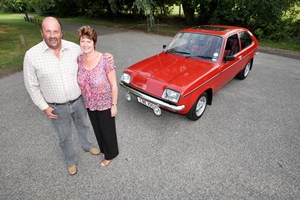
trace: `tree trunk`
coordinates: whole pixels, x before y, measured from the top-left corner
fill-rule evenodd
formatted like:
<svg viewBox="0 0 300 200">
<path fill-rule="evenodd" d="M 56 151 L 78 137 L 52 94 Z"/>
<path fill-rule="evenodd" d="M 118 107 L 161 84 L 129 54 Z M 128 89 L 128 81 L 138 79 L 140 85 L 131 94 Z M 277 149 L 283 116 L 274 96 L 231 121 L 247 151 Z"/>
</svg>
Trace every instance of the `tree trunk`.
<svg viewBox="0 0 300 200">
<path fill-rule="evenodd" d="M 194 22 L 194 13 L 195 11 L 192 5 L 192 1 L 190 0 L 183 0 L 182 2 L 182 6 L 185 17 L 186 22 L 188 25 L 192 25 Z"/>
</svg>

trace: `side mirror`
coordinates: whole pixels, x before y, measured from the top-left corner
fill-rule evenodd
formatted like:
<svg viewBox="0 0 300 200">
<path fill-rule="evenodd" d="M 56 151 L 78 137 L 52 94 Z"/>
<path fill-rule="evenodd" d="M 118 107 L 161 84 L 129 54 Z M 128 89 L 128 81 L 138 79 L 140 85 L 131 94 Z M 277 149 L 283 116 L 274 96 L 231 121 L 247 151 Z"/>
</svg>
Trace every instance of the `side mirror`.
<svg viewBox="0 0 300 200">
<path fill-rule="evenodd" d="M 224 60 L 225 62 L 228 61 L 232 61 L 236 58 L 233 56 L 225 56 Z"/>
<path fill-rule="evenodd" d="M 163 45 L 163 49 L 165 49 L 166 45 Z"/>
</svg>

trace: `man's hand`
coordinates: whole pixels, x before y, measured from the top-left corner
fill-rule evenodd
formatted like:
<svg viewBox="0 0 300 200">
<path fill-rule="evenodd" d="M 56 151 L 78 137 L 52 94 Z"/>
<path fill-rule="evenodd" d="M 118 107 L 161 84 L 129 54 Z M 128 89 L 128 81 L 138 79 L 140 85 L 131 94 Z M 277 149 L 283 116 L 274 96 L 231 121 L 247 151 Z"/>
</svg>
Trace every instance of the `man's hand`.
<svg viewBox="0 0 300 200">
<path fill-rule="evenodd" d="M 114 66 L 114 62 L 113 55 L 109 53 L 106 53 L 104 54 L 112 66 L 113 64 Z"/>
<path fill-rule="evenodd" d="M 53 119 L 57 119 L 58 117 L 58 115 L 55 115 L 52 113 L 54 109 L 53 108 L 49 106 L 49 107 L 44 110 L 45 115 L 49 118 Z"/>
</svg>

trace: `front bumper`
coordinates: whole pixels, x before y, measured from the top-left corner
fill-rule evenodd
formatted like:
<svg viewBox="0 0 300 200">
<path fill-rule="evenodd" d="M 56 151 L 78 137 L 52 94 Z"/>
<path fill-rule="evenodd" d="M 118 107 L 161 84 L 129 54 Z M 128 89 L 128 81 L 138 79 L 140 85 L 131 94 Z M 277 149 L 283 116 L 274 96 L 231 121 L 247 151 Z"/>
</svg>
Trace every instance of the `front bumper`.
<svg viewBox="0 0 300 200">
<path fill-rule="evenodd" d="M 159 107 L 174 111 L 182 111 L 185 107 L 184 105 L 178 106 L 173 105 L 165 102 L 161 100 L 157 99 L 145 94 L 140 92 L 141 91 L 136 90 L 133 88 L 129 87 L 123 83 L 121 82 L 118 84 L 123 87 L 125 89 L 130 93 L 141 98 L 145 99 L 145 100 L 157 105 Z"/>
</svg>

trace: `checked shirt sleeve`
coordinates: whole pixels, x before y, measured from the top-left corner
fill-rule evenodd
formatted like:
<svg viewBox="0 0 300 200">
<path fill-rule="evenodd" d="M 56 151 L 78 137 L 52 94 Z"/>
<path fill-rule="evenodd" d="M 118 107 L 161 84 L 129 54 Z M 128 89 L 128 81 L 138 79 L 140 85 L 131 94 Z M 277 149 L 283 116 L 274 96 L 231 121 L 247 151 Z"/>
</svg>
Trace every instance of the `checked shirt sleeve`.
<svg viewBox="0 0 300 200">
<path fill-rule="evenodd" d="M 35 105 L 37 105 L 41 110 L 45 110 L 49 106 L 45 100 L 41 92 L 39 83 L 38 78 L 36 74 L 36 71 L 34 67 L 31 62 L 30 57 L 28 51 L 25 55 L 23 64 L 24 82 L 26 88 L 31 97 L 31 98 Z"/>
</svg>

